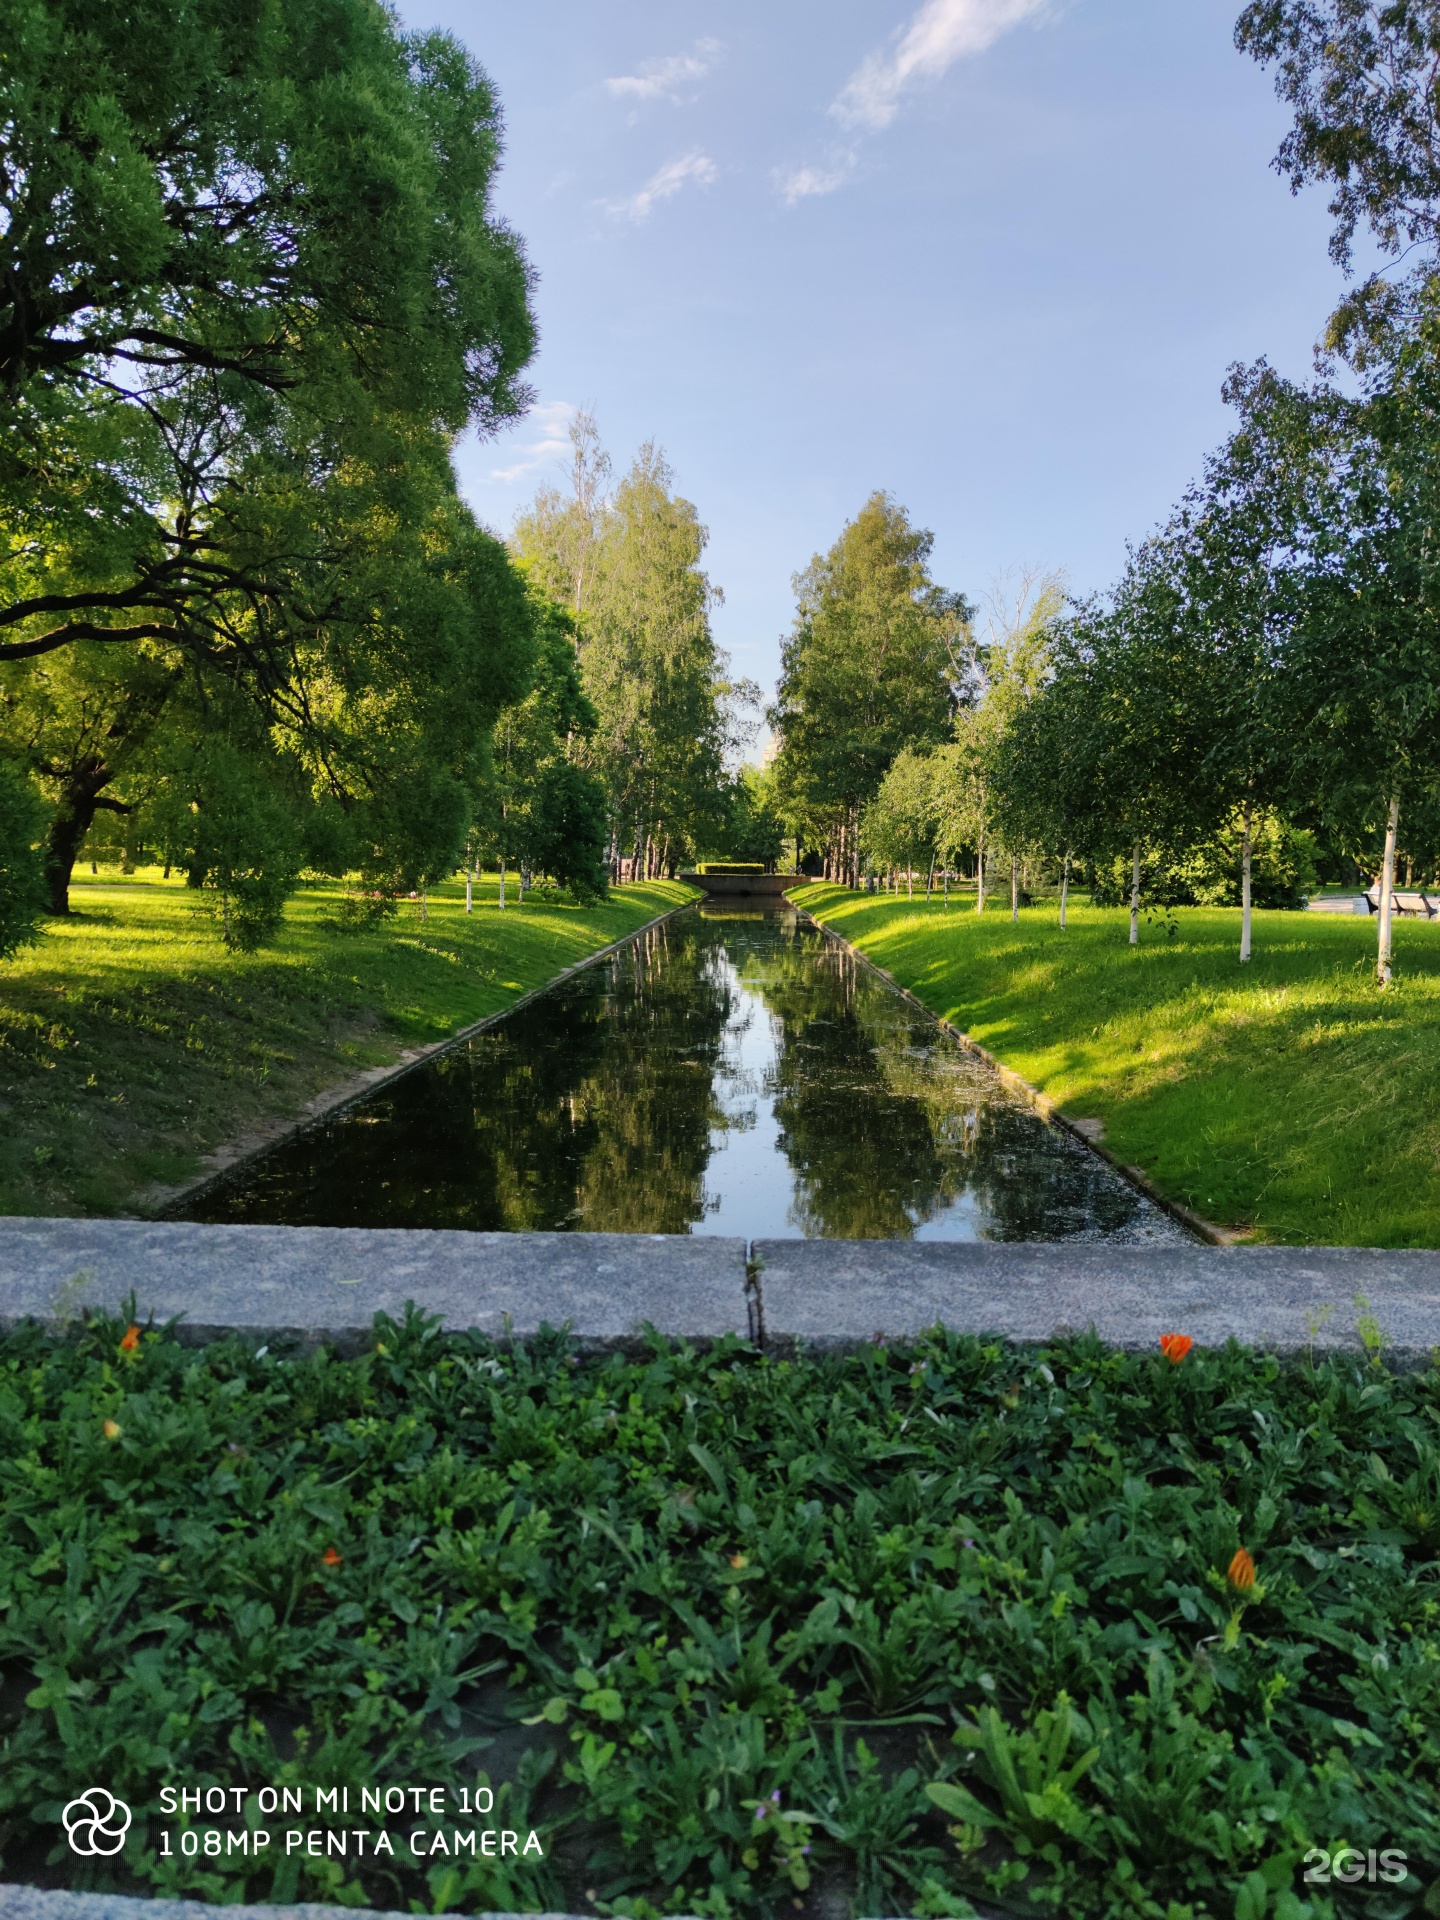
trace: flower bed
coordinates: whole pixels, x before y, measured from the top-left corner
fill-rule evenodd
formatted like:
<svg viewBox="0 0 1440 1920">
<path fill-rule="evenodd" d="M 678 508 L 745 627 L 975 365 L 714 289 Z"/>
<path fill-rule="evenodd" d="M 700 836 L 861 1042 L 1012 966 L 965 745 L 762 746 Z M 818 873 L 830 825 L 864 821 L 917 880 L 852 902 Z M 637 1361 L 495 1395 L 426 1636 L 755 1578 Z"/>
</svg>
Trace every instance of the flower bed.
<svg viewBox="0 0 1440 1920">
<path fill-rule="evenodd" d="M 943 1335 L 843 1358 L 778 1362 L 736 1343 L 701 1354 L 657 1342 L 644 1359 L 576 1360 L 560 1335 L 510 1353 L 413 1321 L 355 1360 L 250 1352 L 237 1341 L 186 1351 L 165 1334 L 97 1322 L 57 1339 L 29 1330 L 0 1342 L 1 1843 L 4 1879 L 227 1899 L 326 1898 L 396 1907 L 742 1914 L 1007 1912 L 1134 1920 L 1291 1920 L 1435 1913 L 1440 1862 L 1440 1371 L 1392 1376 L 1376 1357 L 1282 1367 L 1243 1349 L 1123 1356 L 1081 1339 L 1041 1353 Z M 288 1850 L 268 1794 L 405 1795 L 391 1854 Z M 121 1853 L 74 1858 L 59 1821 L 67 1802 L 100 1787 L 133 1810 Z M 456 1854 L 454 1808 L 492 1794 L 486 1827 L 538 1838 L 529 1853 Z M 221 1790 L 224 1813 L 186 1811 L 177 1795 Z M 268 1822 L 268 1851 L 236 1846 Z"/>
</svg>

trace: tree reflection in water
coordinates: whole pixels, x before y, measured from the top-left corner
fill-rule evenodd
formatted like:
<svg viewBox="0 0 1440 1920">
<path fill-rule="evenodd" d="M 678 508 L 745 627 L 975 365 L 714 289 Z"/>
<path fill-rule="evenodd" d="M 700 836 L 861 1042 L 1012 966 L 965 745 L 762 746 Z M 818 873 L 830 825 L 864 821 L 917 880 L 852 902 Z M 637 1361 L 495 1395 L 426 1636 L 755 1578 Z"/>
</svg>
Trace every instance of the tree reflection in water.
<svg viewBox="0 0 1440 1920">
<path fill-rule="evenodd" d="M 693 910 L 643 934 L 625 950 L 561 983 L 499 1024 L 338 1116 L 279 1146 L 185 1210 L 194 1219 L 338 1225 L 943 1239 L 1183 1238 L 1181 1231 L 1075 1140 L 1048 1126 L 874 973 L 794 911 Z"/>
</svg>

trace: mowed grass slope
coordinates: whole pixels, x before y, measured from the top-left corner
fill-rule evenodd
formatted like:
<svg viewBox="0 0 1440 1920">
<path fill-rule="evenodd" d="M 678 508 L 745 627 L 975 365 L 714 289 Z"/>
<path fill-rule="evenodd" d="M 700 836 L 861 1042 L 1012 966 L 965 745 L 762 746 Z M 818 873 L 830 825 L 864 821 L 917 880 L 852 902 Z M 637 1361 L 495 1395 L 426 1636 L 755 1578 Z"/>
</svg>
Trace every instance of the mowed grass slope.
<svg viewBox="0 0 1440 1920">
<path fill-rule="evenodd" d="M 474 914 L 465 915 L 463 884 L 447 884 L 431 895 L 426 920 L 411 901 L 389 922 L 363 931 L 338 926 L 339 885 L 307 887 L 289 905 L 277 943 L 251 955 L 229 953 L 194 892 L 153 872 L 77 878 L 71 920 L 50 920 L 41 942 L 0 967 L 0 1214 L 56 1214 L 134 1210 L 150 1186 L 191 1176 L 208 1150 L 299 1111 L 313 1094 L 501 1009 L 569 965 L 692 896 L 677 882 L 623 887 L 603 906 L 583 908 L 515 898 L 512 880 L 503 914 L 493 874 L 476 887 Z"/>
<path fill-rule="evenodd" d="M 1162 1190 L 1214 1221 L 1278 1243 L 1440 1247 L 1440 924 L 1396 923 L 1396 979 L 1386 992 L 1374 985 L 1374 921 L 1328 914 L 1257 912 L 1252 962 L 1238 965 L 1239 910 L 1179 909 L 1172 938 L 1161 920 L 1143 922 L 1140 949 L 1127 946 L 1128 913 L 1073 906 L 1064 932 L 1053 903 L 1027 908 L 1012 925 L 1007 900 L 978 917 L 969 904 L 913 903 L 815 885 L 794 899 L 1075 1117 L 1102 1119 L 1107 1150 L 1144 1171 Z"/>
</svg>

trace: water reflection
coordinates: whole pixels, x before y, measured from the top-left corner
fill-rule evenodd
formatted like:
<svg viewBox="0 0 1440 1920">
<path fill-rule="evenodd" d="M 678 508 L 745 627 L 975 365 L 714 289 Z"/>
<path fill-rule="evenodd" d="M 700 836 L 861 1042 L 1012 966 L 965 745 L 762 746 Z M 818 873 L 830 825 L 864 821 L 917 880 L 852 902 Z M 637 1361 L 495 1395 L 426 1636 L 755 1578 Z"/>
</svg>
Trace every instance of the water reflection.
<svg viewBox="0 0 1440 1920">
<path fill-rule="evenodd" d="M 938 1239 L 1184 1239 L 1180 1230 L 1077 1142 L 1046 1125 L 849 952 L 791 910 L 749 911 L 711 907 L 690 911 L 650 931 L 619 954 L 569 979 L 493 1028 L 337 1117 L 287 1142 L 184 1210 L 193 1219 L 303 1224 Z"/>
</svg>

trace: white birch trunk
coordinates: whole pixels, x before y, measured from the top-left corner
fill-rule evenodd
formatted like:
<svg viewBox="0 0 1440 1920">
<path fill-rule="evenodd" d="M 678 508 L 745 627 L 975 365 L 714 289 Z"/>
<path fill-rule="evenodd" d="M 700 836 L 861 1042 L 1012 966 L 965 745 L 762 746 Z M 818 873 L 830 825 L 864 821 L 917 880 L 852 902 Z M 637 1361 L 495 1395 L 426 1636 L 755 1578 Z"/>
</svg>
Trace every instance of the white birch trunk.
<svg viewBox="0 0 1440 1920">
<path fill-rule="evenodd" d="M 1062 930 L 1066 928 L 1067 920 L 1068 880 L 1069 882 L 1071 855 L 1067 852 L 1064 858 L 1062 873 L 1062 884 L 1060 898 L 1060 904 L 1059 925 Z"/>
<path fill-rule="evenodd" d="M 506 905 L 506 865 L 505 858 L 502 852 L 499 861 L 499 907 L 502 911 Z"/>
<path fill-rule="evenodd" d="M 472 874 L 467 867 L 466 879 L 465 911 L 467 915 L 472 914 Z"/>
<path fill-rule="evenodd" d="M 1252 855 L 1252 811 L 1247 803 L 1243 818 L 1242 859 L 1242 922 L 1239 960 L 1243 964 L 1249 962 L 1251 955 L 1252 907 L 1251 867 Z"/>
<path fill-rule="evenodd" d="M 1139 945 L 1138 922 L 1141 872 L 1140 845 L 1138 839 L 1133 845 L 1132 868 L 1132 882 L 1129 939 L 1130 945 Z"/>
<path fill-rule="evenodd" d="M 1379 904 L 1378 923 L 1377 979 L 1381 988 L 1389 985 L 1391 977 L 1392 937 L 1392 920 L 1391 905 L 1394 882 L 1395 855 L 1399 805 L 1397 796 L 1390 803 L 1384 847 Z"/>
</svg>

